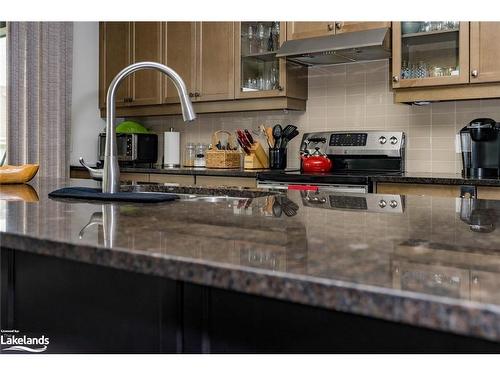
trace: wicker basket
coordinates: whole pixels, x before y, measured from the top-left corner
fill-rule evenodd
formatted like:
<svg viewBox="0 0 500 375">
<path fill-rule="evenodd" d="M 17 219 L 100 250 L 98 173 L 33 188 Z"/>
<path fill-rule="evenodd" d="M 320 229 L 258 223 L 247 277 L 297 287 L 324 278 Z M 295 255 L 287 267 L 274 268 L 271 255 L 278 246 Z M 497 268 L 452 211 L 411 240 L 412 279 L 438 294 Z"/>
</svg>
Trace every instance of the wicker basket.
<svg viewBox="0 0 500 375">
<path fill-rule="evenodd" d="M 214 133 L 212 137 L 212 148 L 206 152 L 206 168 L 223 169 L 236 169 L 240 168 L 241 164 L 241 152 L 236 150 L 218 150 L 215 146 L 220 140 L 220 134 L 227 134 L 228 138 L 228 143 L 232 148 L 236 148 L 234 136 L 230 132 L 223 130 L 219 130 Z"/>
</svg>

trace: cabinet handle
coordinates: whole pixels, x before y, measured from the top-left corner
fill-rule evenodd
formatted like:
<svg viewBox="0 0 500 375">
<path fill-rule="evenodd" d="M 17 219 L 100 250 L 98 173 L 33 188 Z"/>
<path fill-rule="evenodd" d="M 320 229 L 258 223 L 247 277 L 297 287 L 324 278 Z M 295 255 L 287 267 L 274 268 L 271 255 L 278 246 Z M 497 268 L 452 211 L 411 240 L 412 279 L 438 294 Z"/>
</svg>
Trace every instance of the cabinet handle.
<svg viewBox="0 0 500 375">
<path fill-rule="evenodd" d="M 343 26 L 343 22 L 335 22 L 335 27 L 337 30 L 341 30 Z"/>
<path fill-rule="evenodd" d="M 199 97 L 202 95 L 198 92 L 195 92 L 194 95 L 195 97 Z"/>
<path fill-rule="evenodd" d="M 283 91 L 284 89 L 285 88 L 280 85 L 277 86 L 278 91 Z"/>
<path fill-rule="evenodd" d="M 190 93 L 187 95 L 191 98 L 195 96 L 195 94 L 190 92 Z"/>
<path fill-rule="evenodd" d="M 392 81 L 396 83 L 399 82 L 399 76 L 395 75 L 393 75 L 392 80 Z"/>
<path fill-rule="evenodd" d="M 327 29 L 328 27 L 328 31 L 333 31 L 334 29 L 334 25 L 332 24 L 328 24 Z"/>
<path fill-rule="evenodd" d="M 472 70 L 471 72 L 471 76 L 475 78 L 477 78 L 479 74 L 478 70 Z"/>
</svg>

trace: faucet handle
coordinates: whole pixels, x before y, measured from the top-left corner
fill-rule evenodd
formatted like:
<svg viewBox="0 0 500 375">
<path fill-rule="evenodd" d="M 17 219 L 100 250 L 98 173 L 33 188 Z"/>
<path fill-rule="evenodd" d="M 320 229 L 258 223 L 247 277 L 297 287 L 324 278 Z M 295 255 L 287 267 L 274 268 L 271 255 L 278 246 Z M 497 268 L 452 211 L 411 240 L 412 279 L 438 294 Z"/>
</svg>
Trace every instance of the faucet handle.
<svg viewBox="0 0 500 375">
<path fill-rule="evenodd" d="M 92 179 L 98 180 L 102 180 L 103 176 L 103 169 L 98 169 L 90 167 L 84 160 L 83 157 L 80 157 L 79 160 L 80 164 L 88 170 Z"/>
<path fill-rule="evenodd" d="M 103 225 L 103 216 L 102 212 L 98 211 L 93 213 L 92 214 L 89 221 L 80 231 L 78 235 L 79 239 L 83 239 L 84 234 L 86 230 L 90 227 L 94 225 Z"/>
</svg>

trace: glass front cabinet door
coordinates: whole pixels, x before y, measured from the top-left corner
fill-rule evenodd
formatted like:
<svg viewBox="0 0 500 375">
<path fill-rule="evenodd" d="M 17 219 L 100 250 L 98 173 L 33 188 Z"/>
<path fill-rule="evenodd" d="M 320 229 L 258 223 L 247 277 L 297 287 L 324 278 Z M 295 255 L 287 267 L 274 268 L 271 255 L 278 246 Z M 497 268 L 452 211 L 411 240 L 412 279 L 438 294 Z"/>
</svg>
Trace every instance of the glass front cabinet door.
<svg viewBox="0 0 500 375">
<path fill-rule="evenodd" d="M 238 98 L 252 98 L 278 96 L 285 96 L 286 62 L 284 59 L 277 59 L 275 55 L 281 44 L 285 41 L 286 33 L 286 22 L 270 21 L 272 22 L 243 22 L 237 23 L 235 30 L 236 35 L 235 40 L 236 63 L 235 70 L 236 79 L 235 96 Z"/>
<path fill-rule="evenodd" d="M 392 80 L 394 88 L 418 87 L 469 83 L 469 23 L 452 21 L 434 21 L 432 22 L 393 22 L 393 73 Z"/>
</svg>

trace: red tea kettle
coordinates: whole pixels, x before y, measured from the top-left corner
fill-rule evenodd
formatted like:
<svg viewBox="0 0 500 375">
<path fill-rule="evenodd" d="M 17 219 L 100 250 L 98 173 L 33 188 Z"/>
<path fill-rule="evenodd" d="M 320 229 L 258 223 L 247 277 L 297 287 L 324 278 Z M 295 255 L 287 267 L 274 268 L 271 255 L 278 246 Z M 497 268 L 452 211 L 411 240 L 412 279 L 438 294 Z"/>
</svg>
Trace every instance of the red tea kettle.
<svg viewBox="0 0 500 375">
<path fill-rule="evenodd" d="M 332 162 L 326 154 L 322 154 L 319 150 L 319 147 L 315 147 L 315 151 L 310 154 L 307 149 L 304 152 L 301 156 L 302 164 L 302 168 L 303 172 L 310 173 L 322 173 L 329 172 L 332 168 Z"/>
</svg>

